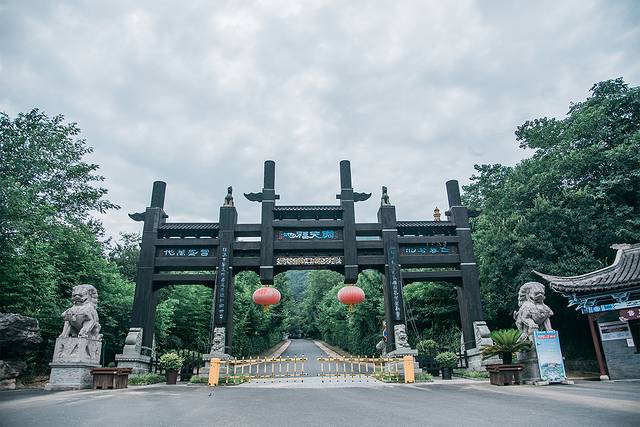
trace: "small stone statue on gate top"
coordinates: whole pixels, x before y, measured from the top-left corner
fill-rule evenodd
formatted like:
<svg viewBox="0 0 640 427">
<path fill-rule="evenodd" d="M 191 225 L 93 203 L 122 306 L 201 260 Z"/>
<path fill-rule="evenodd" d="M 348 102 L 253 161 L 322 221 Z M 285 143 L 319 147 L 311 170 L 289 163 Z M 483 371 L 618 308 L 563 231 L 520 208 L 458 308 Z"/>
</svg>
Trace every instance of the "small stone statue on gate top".
<svg viewBox="0 0 640 427">
<path fill-rule="evenodd" d="M 388 194 L 386 186 L 382 186 L 382 192 L 381 201 L 381 205 L 389 205 L 390 203 Z"/>
<path fill-rule="evenodd" d="M 227 190 L 228 191 L 226 197 L 225 195 L 224 205 L 222 206 L 234 206 L 234 203 L 232 193 L 232 186 L 229 186 Z"/>
</svg>

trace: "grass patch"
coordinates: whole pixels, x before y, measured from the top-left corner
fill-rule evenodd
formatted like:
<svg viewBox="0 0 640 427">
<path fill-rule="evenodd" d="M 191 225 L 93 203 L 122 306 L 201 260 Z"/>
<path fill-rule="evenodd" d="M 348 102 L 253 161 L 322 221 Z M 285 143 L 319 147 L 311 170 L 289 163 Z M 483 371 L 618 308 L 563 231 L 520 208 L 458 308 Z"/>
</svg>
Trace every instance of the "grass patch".
<svg viewBox="0 0 640 427">
<path fill-rule="evenodd" d="M 251 380 L 251 377 L 247 375 L 238 375 L 229 377 L 224 378 L 220 378 L 219 385 L 236 385 L 241 384 L 247 382 Z"/>
<path fill-rule="evenodd" d="M 482 380 L 489 379 L 489 373 L 485 371 L 476 371 L 465 369 L 454 369 L 453 374 L 454 376 L 459 377 L 468 378 L 466 379 Z"/>
<path fill-rule="evenodd" d="M 130 375 L 128 381 L 129 385 L 147 385 L 159 383 L 167 381 L 165 375 L 163 375 L 152 373 L 147 373 L 145 374 L 140 374 Z"/>
<path fill-rule="evenodd" d="M 404 383 L 404 377 L 402 374 L 390 373 L 382 373 L 378 372 L 373 376 L 378 380 L 387 383 Z M 433 382 L 433 377 L 428 373 L 419 373 L 415 375 L 415 382 Z"/>
</svg>

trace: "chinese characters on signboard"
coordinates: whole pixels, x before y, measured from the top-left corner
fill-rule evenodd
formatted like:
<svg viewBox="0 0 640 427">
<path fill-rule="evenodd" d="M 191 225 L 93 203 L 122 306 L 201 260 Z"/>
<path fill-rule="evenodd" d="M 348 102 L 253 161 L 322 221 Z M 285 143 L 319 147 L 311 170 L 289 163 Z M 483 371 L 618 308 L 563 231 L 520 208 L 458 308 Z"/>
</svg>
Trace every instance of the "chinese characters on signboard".
<svg viewBox="0 0 640 427">
<path fill-rule="evenodd" d="M 276 257 L 276 265 L 291 265 L 295 266 L 300 265 L 339 265 L 343 264 L 343 256 L 335 256 L 317 257 Z"/>
<path fill-rule="evenodd" d="M 276 238 L 279 240 L 332 240 L 341 239 L 341 232 L 338 230 L 311 230 L 305 231 L 297 230 L 295 231 L 278 231 L 276 234 Z"/>
<path fill-rule="evenodd" d="M 167 248 L 159 250 L 159 256 L 168 257 L 209 257 L 213 255 L 213 252 L 211 248 Z"/>
<path fill-rule="evenodd" d="M 218 290 L 217 311 L 217 316 L 216 320 L 219 322 L 224 322 L 225 317 L 226 290 L 229 259 L 229 249 L 226 247 L 221 247 L 221 256 L 219 261 L 218 270 L 217 286 Z"/>
<path fill-rule="evenodd" d="M 440 245 L 435 243 L 434 245 L 420 246 L 402 246 L 400 250 L 403 255 L 427 255 L 448 254 L 452 253 L 452 249 L 444 244 Z"/>
<path fill-rule="evenodd" d="M 393 309 L 394 319 L 396 321 L 401 321 L 401 312 L 400 299 L 402 290 L 401 289 L 402 285 L 400 277 L 400 270 L 398 262 L 398 254 L 395 247 L 390 247 L 388 253 L 389 280 L 391 287 L 391 300 Z"/>
<path fill-rule="evenodd" d="M 611 321 L 609 322 L 602 322 L 598 323 L 599 328 L 602 341 L 607 341 L 628 339 L 632 338 L 627 321 Z"/>
</svg>

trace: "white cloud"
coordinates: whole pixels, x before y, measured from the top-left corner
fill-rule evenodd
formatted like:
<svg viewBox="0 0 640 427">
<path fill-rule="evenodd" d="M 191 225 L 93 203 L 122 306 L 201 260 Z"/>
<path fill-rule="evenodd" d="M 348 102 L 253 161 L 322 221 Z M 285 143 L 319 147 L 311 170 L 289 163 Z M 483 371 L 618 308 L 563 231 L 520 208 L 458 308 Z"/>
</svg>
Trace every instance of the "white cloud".
<svg viewBox="0 0 640 427">
<path fill-rule="evenodd" d="M 52 115 L 62 113 L 79 124 L 88 143 L 96 148 L 91 160 L 101 165 L 111 199 L 124 208 L 103 218 L 111 234 L 140 227 L 125 216 L 148 205 L 152 181 L 160 178 L 168 182 L 166 209 L 173 221 L 215 221 L 228 186 L 233 184 L 241 222 L 259 221 L 258 205 L 244 200 L 240 194 L 261 189 L 263 160 L 277 161 L 277 187 L 284 204 L 334 203 L 339 187 L 338 161 L 351 159 L 355 189 L 375 193 L 371 200 L 357 205 L 358 220 L 375 220 L 381 185 L 387 185 L 401 219 L 430 218 L 434 206 L 446 207 L 445 180 L 458 179 L 463 183 L 473 174 L 473 163 L 513 163 L 530 154 L 516 145 L 512 131 L 527 119 L 565 113 L 571 101 L 583 100 L 593 82 L 623 76 L 632 86 L 640 83 L 640 9 L 635 1 L 502 2 L 458 1 L 340 2 L 325 1 L 187 2 L 87 2 L 76 4 L 16 2 L 0 7 L 0 109 L 12 114 L 38 107 Z"/>
</svg>

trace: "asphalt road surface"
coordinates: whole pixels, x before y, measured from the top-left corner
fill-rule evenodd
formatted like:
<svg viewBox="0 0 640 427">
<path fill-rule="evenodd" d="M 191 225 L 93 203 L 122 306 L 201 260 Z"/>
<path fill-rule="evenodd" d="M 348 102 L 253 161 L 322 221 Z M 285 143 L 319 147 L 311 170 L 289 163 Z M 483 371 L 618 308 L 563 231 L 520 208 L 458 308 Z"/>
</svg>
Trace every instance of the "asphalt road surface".
<svg viewBox="0 0 640 427">
<path fill-rule="evenodd" d="M 304 369 L 306 375 L 311 377 L 318 376 L 320 369 L 320 364 L 316 359 L 320 357 L 325 357 L 328 355 L 310 340 L 298 339 L 293 339 L 287 349 L 282 353 L 281 357 L 291 357 L 304 355 L 307 359 Z"/>
<path fill-rule="evenodd" d="M 282 357 L 307 356 L 305 370 L 307 374 L 304 381 L 290 382 L 251 382 L 236 386 L 224 386 L 213 389 L 199 385 L 159 385 L 128 388 L 124 390 L 98 391 L 48 392 L 40 390 L 28 390 L 0 392 L 0 426 L 182 426 L 379 426 L 494 426 L 499 425 L 522 426 L 640 426 L 640 382 L 579 382 L 575 385 L 539 387 L 527 386 L 496 387 L 484 382 L 465 380 L 443 381 L 413 385 L 387 384 L 375 381 L 359 382 L 323 381 L 317 377 L 320 367 L 316 358 L 327 355 L 310 340 L 292 340 Z"/>
<path fill-rule="evenodd" d="M 470 426 L 621 426 L 638 426 L 640 418 L 640 382 L 579 382 L 571 386 L 517 386 L 497 387 L 484 382 L 453 383 L 440 381 L 433 383 L 413 385 L 371 383 L 354 387 L 331 387 L 318 383 L 312 387 L 294 384 L 281 388 L 266 388 L 247 384 L 210 389 L 205 386 L 177 385 L 173 386 L 161 385 L 128 388 L 123 390 L 95 391 L 47 392 L 40 390 L 0 391 L 0 426 L 206 426 Z"/>
</svg>

